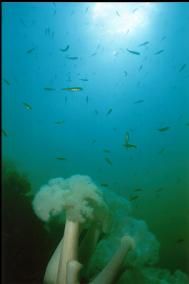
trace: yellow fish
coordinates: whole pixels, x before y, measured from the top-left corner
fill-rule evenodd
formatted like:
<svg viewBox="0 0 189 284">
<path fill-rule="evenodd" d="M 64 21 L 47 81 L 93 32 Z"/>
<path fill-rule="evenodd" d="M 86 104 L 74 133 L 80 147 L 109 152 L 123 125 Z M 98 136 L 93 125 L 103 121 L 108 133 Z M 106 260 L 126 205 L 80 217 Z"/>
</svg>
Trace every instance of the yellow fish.
<svg viewBox="0 0 189 284">
<path fill-rule="evenodd" d="M 71 88 L 67 87 L 69 88 L 62 88 L 61 90 L 65 91 L 69 91 L 73 92 L 77 91 L 81 91 L 84 89 L 80 87 L 69 87 Z"/>
</svg>

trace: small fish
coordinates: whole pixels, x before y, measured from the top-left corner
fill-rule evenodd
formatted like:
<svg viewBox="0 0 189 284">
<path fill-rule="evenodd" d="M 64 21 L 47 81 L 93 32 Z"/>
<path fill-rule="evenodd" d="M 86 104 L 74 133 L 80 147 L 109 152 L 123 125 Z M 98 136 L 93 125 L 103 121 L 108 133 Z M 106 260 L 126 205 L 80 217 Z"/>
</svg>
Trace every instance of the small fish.
<svg viewBox="0 0 189 284">
<path fill-rule="evenodd" d="M 66 58 L 70 60 L 77 60 L 79 58 L 75 56 L 67 56 Z"/>
<path fill-rule="evenodd" d="M 110 150 L 105 148 L 104 150 L 103 148 L 103 152 L 108 153 L 110 153 Z"/>
<path fill-rule="evenodd" d="M 133 13 L 135 13 L 138 9 L 139 8 L 135 8 L 132 12 Z"/>
<path fill-rule="evenodd" d="M 133 201 L 139 198 L 139 196 L 137 195 L 132 195 L 129 197 L 129 201 Z"/>
<path fill-rule="evenodd" d="M 9 86 L 10 86 L 10 82 L 8 80 L 4 79 L 2 80 Z"/>
<path fill-rule="evenodd" d="M 143 64 L 141 65 L 140 66 L 138 71 L 140 72 L 142 70 L 143 66 Z"/>
<path fill-rule="evenodd" d="M 150 43 L 148 42 L 150 41 L 146 41 L 138 45 L 139 47 L 144 46 L 145 46 Z"/>
<path fill-rule="evenodd" d="M 127 148 L 136 148 L 138 147 L 134 144 L 128 144 L 130 143 L 122 145 L 125 146 Z"/>
<path fill-rule="evenodd" d="M 65 158 L 61 156 L 62 157 L 56 157 L 56 160 L 61 160 L 62 161 L 67 159 Z"/>
<path fill-rule="evenodd" d="M 125 143 L 123 145 L 124 147 L 129 148 L 136 148 L 138 147 L 134 144 L 130 144 L 129 141 L 129 132 L 126 132 L 125 139 Z"/>
<path fill-rule="evenodd" d="M 97 116 L 99 112 L 98 111 L 98 110 L 96 110 L 94 111 Z"/>
<path fill-rule="evenodd" d="M 88 104 L 88 96 L 86 96 L 86 101 Z"/>
<path fill-rule="evenodd" d="M 116 9 L 116 15 L 120 17 L 120 15 L 118 11 Z"/>
<path fill-rule="evenodd" d="M 68 87 L 66 88 L 62 88 L 61 90 L 65 91 L 69 91 L 73 92 L 77 91 L 81 91 L 84 89 L 80 87 Z"/>
<path fill-rule="evenodd" d="M 28 103 L 23 102 L 24 107 L 28 110 L 32 110 L 31 104 L 30 106 Z"/>
<path fill-rule="evenodd" d="M 163 132 L 170 130 L 170 128 L 171 127 L 168 126 L 164 127 L 157 129 L 158 131 Z"/>
<path fill-rule="evenodd" d="M 128 52 L 135 55 L 139 55 L 141 54 L 137 51 L 127 49 Z"/>
<path fill-rule="evenodd" d="M 87 13 L 89 9 L 89 8 L 88 6 L 85 10 L 85 13 Z"/>
<path fill-rule="evenodd" d="M 179 72 L 180 72 L 185 69 L 186 65 L 187 64 L 184 64 L 180 67 Z"/>
<path fill-rule="evenodd" d="M 110 186 L 106 183 L 101 183 L 100 185 L 103 187 L 107 187 Z"/>
<path fill-rule="evenodd" d="M 55 89 L 51 87 L 44 87 L 44 90 L 47 91 L 55 91 Z"/>
<path fill-rule="evenodd" d="M 110 165 L 112 165 L 112 161 L 107 157 L 105 157 L 105 161 Z"/>
<path fill-rule="evenodd" d="M 64 123 L 64 120 L 59 120 L 61 121 L 54 121 L 56 122 L 54 123 L 59 125 Z"/>
<path fill-rule="evenodd" d="M 80 80 L 85 82 L 90 80 L 83 78 L 79 79 Z"/>
<path fill-rule="evenodd" d="M 160 50 L 154 53 L 154 55 L 157 55 L 163 52 L 164 52 L 163 48 L 162 50 Z"/>
<path fill-rule="evenodd" d="M 127 71 L 124 71 L 124 72 L 126 78 L 128 74 Z"/>
<path fill-rule="evenodd" d="M 50 28 L 48 27 L 46 28 L 45 29 L 45 35 L 51 36 L 50 35 Z"/>
<path fill-rule="evenodd" d="M 163 146 L 158 153 L 159 154 L 163 154 L 165 152 L 165 148 Z"/>
<path fill-rule="evenodd" d="M 176 243 L 180 243 L 184 242 L 184 239 L 183 238 L 179 238 L 176 242 Z"/>
<path fill-rule="evenodd" d="M 141 99 L 142 100 L 138 100 L 133 103 L 135 104 L 143 103 L 145 101 Z"/>
<path fill-rule="evenodd" d="M 91 54 L 91 57 L 95 56 L 96 54 L 97 56 L 97 52 L 95 52 Z"/>
<path fill-rule="evenodd" d="M 20 18 L 20 23 L 24 26 L 26 27 L 26 25 L 22 18 Z"/>
<path fill-rule="evenodd" d="M 112 112 L 112 108 L 111 108 L 107 111 L 106 115 L 108 115 Z"/>
<path fill-rule="evenodd" d="M 34 47 L 32 48 L 27 50 L 27 54 L 29 54 L 33 52 L 36 48 Z"/>
<path fill-rule="evenodd" d="M 8 135 L 6 131 L 2 129 L 1 131 L 3 136 L 8 137 Z"/>
<path fill-rule="evenodd" d="M 140 188 L 138 188 L 133 191 L 135 192 L 141 192 L 143 190 Z"/>
<path fill-rule="evenodd" d="M 60 49 L 61 52 L 66 52 L 69 48 L 71 46 L 67 45 L 64 49 Z"/>
</svg>

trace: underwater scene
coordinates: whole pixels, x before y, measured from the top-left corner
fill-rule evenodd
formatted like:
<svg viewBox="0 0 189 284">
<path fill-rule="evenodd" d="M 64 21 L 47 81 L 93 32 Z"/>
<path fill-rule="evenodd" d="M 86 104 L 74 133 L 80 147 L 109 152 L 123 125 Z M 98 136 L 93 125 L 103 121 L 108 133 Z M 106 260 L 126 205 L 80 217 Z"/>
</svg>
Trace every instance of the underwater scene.
<svg viewBox="0 0 189 284">
<path fill-rule="evenodd" d="M 43 2 L 2 2 L 2 123 L 1 127 L 2 157 L 2 284 L 189 284 L 189 3 L 170 2 Z"/>
</svg>

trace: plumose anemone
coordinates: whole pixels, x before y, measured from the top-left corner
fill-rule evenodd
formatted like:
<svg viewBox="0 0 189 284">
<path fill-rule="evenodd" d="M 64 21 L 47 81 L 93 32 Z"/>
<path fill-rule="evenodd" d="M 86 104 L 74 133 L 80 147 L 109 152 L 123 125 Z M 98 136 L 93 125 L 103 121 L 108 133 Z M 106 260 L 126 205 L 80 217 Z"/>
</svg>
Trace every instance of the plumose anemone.
<svg viewBox="0 0 189 284">
<path fill-rule="evenodd" d="M 187 277 L 182 272 L 178 272 L 170 278 L 172 282 L 165 282 L 164 278 L 168 279 L 167 273 L 161 273 L 161 269 L 153 269 L 153 265 L 157 264 L 159 257 L 159 243 L 154 235 L 150 232 L 146 223 L 142 220 L 137 220 L 131 216 L 131 203 L 125 198 L 114 193 L 109 190 L 100 188 L 93 182 L 89 176 L 75 175 L 68 178 L 59 178 L 51 179 L 47 185 L 42 186 L 35 196 L 32 203 L 33 208 L 37 216 L 43 221 L 47 223 L 52 220 L 64 224 L 64 233 L 57 247 L 51 257 L 47 265 L 44 277 L 44 284 L 77 284 L 81 283 L 98 284 L 122 284 L 120 283 L 151 284 L 172 283 L 185 284 L 189 283 Z"/>
<path fill-rule="evenodd" d="M 39 218 L 46 222 L 48 222 L 51 218 L 59 216 L 61 220 L 65 219 L 64 235 L 57 248 L 51 258 L 47 266 L 44 279 L 44 283 L 54 283 L 59 284 L 78 283 L 79 272 L 83 264 L 86 264 L 89 260 L 94 250 L 102 232 L 106 233 L 109 228 L 109 212 L 108 207 L 103 198 L 103 194 L 88 176 L 75 175 L 67 179 L 59 178 L 53 179 L 49 181 L 48 185 L 43 186 L 36 195 L 33 201 L 33 207 L 36 214 Z M 105 268 L 92 280 L 91 284 L 104 283 L 112 283 L 122 263 L 124 258 L 128 251 L 134 248 L 134 239 L 128 236 L 122 236 L 120 247 Z M 87 232 L 85 236 L 82 240 L 79 247 L 79 238 L 81 233 L 84 228 L 87 228 Z"/>
</svg>

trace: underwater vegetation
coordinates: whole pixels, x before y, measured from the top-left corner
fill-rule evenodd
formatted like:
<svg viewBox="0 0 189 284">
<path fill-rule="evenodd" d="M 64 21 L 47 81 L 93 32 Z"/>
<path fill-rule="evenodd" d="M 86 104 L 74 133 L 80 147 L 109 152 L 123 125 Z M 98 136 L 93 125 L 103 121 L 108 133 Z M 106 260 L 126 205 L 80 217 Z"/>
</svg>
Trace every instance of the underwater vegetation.
<svg viewBox="0 0 189 284">
<path fill-rule="evenodd" d="M 47 225 L 49 221 L 61 223 L 64 228 L 64 232 L 60 239 L 57 247 L 51 257 L 47 265 L 44 277 L 44 284 L 74 284 L 78 283 L 101 284 L 125 283 L 146 284 L 156 284 L 167 283 L 188 284 L 189 280 L 185 274 L 178 270 L 174 274 L 165 269 L 161 269 L 154 265 L 158 264 L 160 244 L 157 239 L 149 229 L 144 220 L 135 219 L 132 215 L 132 207 L 130 202 L 126 199 L 110 191 L 97 186 L 89 176 L 78 175 L 74 175 L 69 178 L 56 178 L 49 180 L 48 184 L 41 187 L 34 197 L 32 204 L 35 214 Z"/>
</svg>

